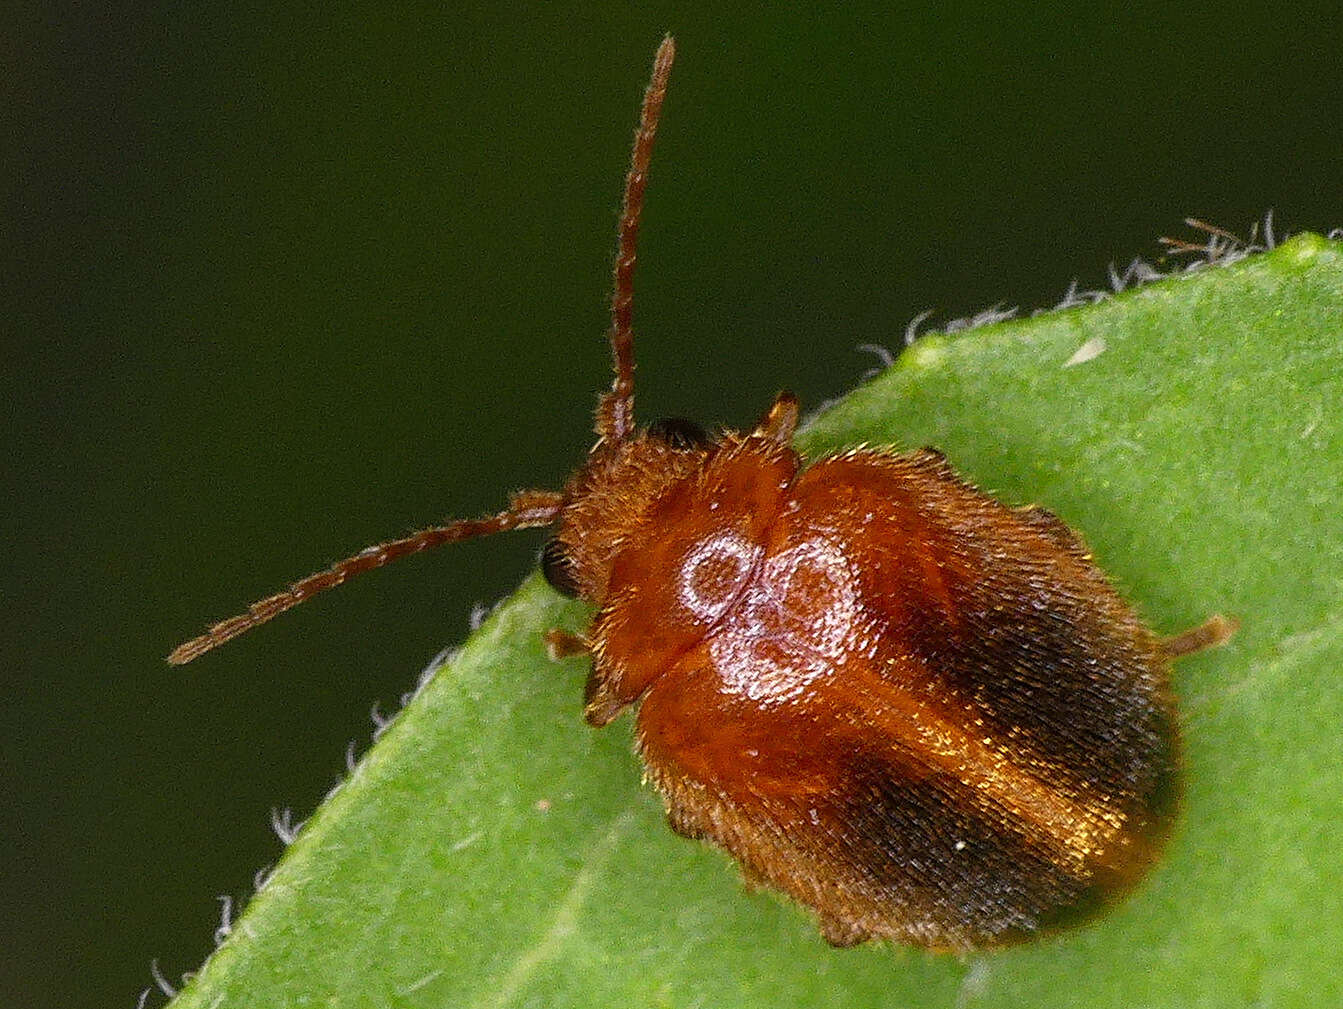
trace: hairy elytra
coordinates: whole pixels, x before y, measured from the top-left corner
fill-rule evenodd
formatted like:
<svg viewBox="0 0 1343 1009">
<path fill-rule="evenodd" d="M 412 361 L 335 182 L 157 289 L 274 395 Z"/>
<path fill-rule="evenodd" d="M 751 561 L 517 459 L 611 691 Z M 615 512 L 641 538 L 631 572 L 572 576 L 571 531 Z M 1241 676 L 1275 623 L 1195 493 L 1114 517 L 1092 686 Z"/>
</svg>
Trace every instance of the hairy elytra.
<svg viewBox="0 0 1343 1009">
<path fill-rule="evenodd" d="M 637 702 L 637 749 L 677 834 L 713 841 L 737 859 L 748 882 L 783 891 L 815 912 L 823 937 L 841 947 L 880 937 L 945 951 L 1008 944 L 1082 918 L 1129 888 L 1150 866 L 1167 832 L 1177 795 L 1178 735 L 1168 676 L 1171 658 L 1225 641 L 1234 625 L 1220 617 L 1167 640 L 1145 627 L 1097 569 L 1080 537 L 1044 509 L 1006 507 L 959 478 L 938 452 L 858 449 L 804 464 L 790 445 L 799 418 L 795 398 L 782 392 L 753 431 L 712 433 L 681 419 L 636 428 L 633 415 L 633 278 L 644 189 L 674 51 L 670 37 L 658 48 L 636 135 L 620 221 L 609 334 L 616 377 L 596 409 L 596 444 L 562 491 L 519 491 L 497 515 L 439 525 L 371 547 L 254 604 L 171 653 L 169 661 L 182 664 L 352 576 L 435 546 L 518 528 L 557 526 L 541 557 L 548 583 L 597 606 L 590 630 L 582 638 L 554 629 L 545 636 L 552 656 L 590 655 L 584 717 L 599 728 Z"/>
</svg>

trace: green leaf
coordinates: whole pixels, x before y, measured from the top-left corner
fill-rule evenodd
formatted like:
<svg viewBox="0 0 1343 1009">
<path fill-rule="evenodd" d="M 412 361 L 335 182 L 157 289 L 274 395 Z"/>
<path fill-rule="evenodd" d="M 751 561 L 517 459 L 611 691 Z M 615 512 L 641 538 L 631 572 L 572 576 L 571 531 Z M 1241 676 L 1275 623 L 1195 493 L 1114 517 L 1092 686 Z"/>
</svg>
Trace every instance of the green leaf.
<svg viewBox="0 0 1343 1009">
<path fill-rule="evenodd" d="M 693 1006 L 1206 1006 L 1343 1004 L 1337 960 L 1343 937 L 1339 732 L 1343 722 L 1343 534 L 1339 498 L 1343 459 L 1343 246 L 1303 235 L 1266 254 L 1142 287 L 1099 304 L 919 341 L 893 367 L 819 415 L 799 441 L 810 455 L 860 442 L 942 448 L 962 472 L 1009 503 L 1043 503 L 1084 534 L 1105 568 L 1158 631 L 1175 632 L 1217 611 L 1239 616 L 1244 627 L 1228 648 L 1182 660 L 1175 671 L 1186 733 L 1186 809 L 1169 855 L 1132 898 L 1092 925 L 1024 947 L 960 959 L 877 945 L 839 952 L 822 943 L 806 913 L 768 894 L 746 894 L 727 856 L 671 834 L 630 750 L 630 718 L 596 732 L 579 719 L 585 661 L 547 662 L 539 635 L 553 624 L 581 630 L 588 614 L 531 578 L 430 681 L 311 820 L 177 1006 Z"/>
</svg>

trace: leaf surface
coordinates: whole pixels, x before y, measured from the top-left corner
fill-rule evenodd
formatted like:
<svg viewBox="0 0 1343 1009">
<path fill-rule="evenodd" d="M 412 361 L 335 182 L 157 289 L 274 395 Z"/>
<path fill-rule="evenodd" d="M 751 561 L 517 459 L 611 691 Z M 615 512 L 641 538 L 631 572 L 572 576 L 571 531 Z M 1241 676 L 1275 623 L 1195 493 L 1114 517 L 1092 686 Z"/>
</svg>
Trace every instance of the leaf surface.
<svg viewBox="0 0 1343 1009">
<path fill-rule="evenodd" d="M 1098 304 L 921 340 L 888 370 L 816 416 L 798 442 L 810 456 L 859 443 L 940 447 L 961 472 L 1010 504 L 1042 503 L 1082 533 L 1113 580 L 1159 632 L 1175 632 L 1220 610 L 1244 624 L 1230 647 L 1182 660 L 1175 669 L 1186 739 L 1185 808 L 1169 855 L 1131 899 L 1090 926 L 1023 947 L 963 960 L 877 945 L 839 952 L 824 945 L 804 912 L 768 894 L 746 894 L 727 856 L 671 834 L 631 752 L 630 718 L 593 732 L 579 718 L 586 661 L 547 662 L 539 634 L 554 624 L 581 631 L 588 613 L 530 578 L 427 684 L 299 834 L 269 880 L 176 1006 L 635 1007 L 652 1006 L 1139 1007 L 1343 1005 L 1337 952 L 1343 948 L 1343 863 L 1337 845 L 1343 810 L 1338 738 L 1343 727 L 1343 526 L 1338 495 L 1343 478 L 1343 247 L 1308 234 L 1235 264 L 1148 285 Z"/>
</svg>

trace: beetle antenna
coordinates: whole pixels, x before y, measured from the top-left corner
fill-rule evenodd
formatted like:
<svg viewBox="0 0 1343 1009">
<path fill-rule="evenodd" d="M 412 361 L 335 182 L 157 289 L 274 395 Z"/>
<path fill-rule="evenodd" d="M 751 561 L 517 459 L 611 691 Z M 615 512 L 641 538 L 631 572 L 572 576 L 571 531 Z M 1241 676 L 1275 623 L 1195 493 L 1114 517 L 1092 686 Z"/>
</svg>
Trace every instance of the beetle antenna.
<svg viewBox="0 0 1343 1009">
<path fill-rule="evenodd" d="M 484 518 L 460 520 L 419 530 L 405 537 L 373 545 L 293 584 L 289 588 L 252 604 L 246 612 L 215 624 L 203 634 L 177 647 L 167 658 L 168 663 L 179 665 L 187 663 L 220 645 L 262 624 L 320 592 L 339 586 L 357 574 L 387 565 L 393 561 L 435 547 L 512 530 L 548 525 L 560 514 L 564 495 L 554 492 L 533 490 L 515 493 L 507 510 Z"/>
<path fill-rule="evenodd" d="M 644 96 L 639 125 L 635 135 L 629 171 L 627 175 L 618 232 L 618 249 L 613 271 L 610 338 L 615 375 L 611 391 L 602 397 L 598 410 L 596 432 L 602 440 L 618 443 L 629 437 L 633 430 L 634 347 L 633 324 L 633 278 L 636 266 L 638 233 L 652 151 L 675 52 L 674 39 L 667 35 L 656 52 L 651 79 Z"/>
</svg>

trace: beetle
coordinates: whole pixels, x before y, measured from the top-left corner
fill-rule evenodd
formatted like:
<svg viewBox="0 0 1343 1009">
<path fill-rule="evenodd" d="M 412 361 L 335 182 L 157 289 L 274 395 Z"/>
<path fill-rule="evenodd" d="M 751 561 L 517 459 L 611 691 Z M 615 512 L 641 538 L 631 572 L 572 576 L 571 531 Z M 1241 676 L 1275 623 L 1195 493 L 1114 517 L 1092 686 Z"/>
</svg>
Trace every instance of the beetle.
<svg viewBox="0 0 1343 1009">
<path fill-rule="evenodd" d="M 1168 674 L 1172 658 L 1227 640 L 1235 625 L 1221 616 L 1165 640 L 1146 627 L 1109 584 L 1078 535 L 1047 510 L 1006 506 L 961 479 L 939 452 L 858 448 L 805 463 L 790 444 L 800 417 L 796 398 L 782 392 L 753 430 L 713 433 L 679 418 L 641 428 L 634 423 L 633 287 L 639 226 L 651 156 L 675 50 L 668 37 L 658 49 L 636 132 L 619 223 L 609 335 L 615 378 L 596 409 L 596 443 L 561 491 L 523 490 L 499 514 L 435 526 L 368 548 L 261 601 L 173 651 L 168 661 L 182 664 L 352 576 L 436 546 L 515 529 L 556 526 L 540 558 L 544 577 L 558 591 L 597 607 L 587 635 L 546 632 L 551 657 L 591 656 L 583 716 L 598 728 L 637 704 L 636 747 L 675 833 L 720 845 L 737 860 L 748 882 L 780 890 L 814 911 L 823 937 L 837 947 L 885 938 L 936 950 L 964 950 L 1019 941 L 1082 918 L 1123 893 L 1147 871 L 1168 833 L 1178 793 L 1178 733 Z"/>
</svg>

